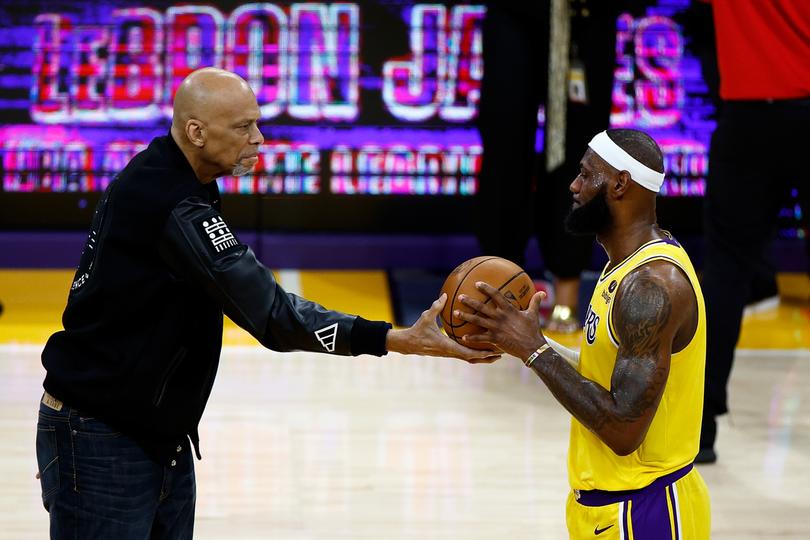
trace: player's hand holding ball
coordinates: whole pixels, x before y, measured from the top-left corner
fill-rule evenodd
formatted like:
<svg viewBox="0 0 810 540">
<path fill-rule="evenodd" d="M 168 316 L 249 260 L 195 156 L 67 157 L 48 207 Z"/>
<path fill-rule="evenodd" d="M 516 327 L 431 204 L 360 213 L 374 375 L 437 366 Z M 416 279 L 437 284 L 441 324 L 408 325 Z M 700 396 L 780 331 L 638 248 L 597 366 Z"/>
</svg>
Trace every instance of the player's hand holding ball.
<svg viewBox="0 0 810 540">
<path fill-rule="evenodd" d="M 539 311 L 544 292 L 536 292 L 533 283 L 525 271 L 510 261 L 495 257 L 478 257 L 461 264 L 447 279 L 443 291 L 453 295 L 442 313 L 442 323 L 448 335 L 459 342 L 472 348 L 496 348 L 523 360 L 546 342 L 540 331 Z"/>
</svg>

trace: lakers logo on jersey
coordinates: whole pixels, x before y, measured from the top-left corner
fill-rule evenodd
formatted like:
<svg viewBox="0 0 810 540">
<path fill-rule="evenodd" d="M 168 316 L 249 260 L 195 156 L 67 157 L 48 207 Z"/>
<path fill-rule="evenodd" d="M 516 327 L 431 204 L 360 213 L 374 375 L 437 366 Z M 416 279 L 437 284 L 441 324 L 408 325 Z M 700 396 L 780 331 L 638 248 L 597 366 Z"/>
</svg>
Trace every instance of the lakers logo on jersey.
<svg viewBox="0 0 810 540">
<path fill-rule="evenodd" d="M 593 310 L 590 304 L 587 312 L 584 330 L 585 330 L 585 336 L 588 344 L 593 344 L 596 337 L 596 333 L 600 318 Z"/>
</svg>

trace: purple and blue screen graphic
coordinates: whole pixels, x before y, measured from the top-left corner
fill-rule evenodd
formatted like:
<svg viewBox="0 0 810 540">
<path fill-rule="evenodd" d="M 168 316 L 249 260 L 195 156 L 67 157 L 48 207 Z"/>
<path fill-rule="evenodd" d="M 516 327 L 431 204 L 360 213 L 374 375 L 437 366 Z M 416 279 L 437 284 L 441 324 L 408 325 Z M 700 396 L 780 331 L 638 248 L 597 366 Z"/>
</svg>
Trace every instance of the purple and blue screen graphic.
<svg viewBox="0 0 810 540">
<path fill-rule="evenodd" d="M 484 5 L 395 1 L 328 3 L 307 2 L 191 4 L 176 2 L 143 3 L 130 0 L 54 2 L 32 0 L 23 4 L 0 6 L 4 27 L 0 35 L 0 170 L 3 192 L 101 192 L 128 160 L 154 137 L 168 132 L 173 94 L 184 77 L 197 68 L 213 65 L 239 73 L 254 89 L 261 109 L 264 143 L 252 175 L 219 179 L 225 193 L 291 195 L 470 195 L 476 192 L 483 151 L 475 124 L 484 69 L 482 23 L 486 13 Z M 641 18 L 624 14 L 616 21 L 617 47 L 612 123 L 616 127 L 639 127 L 652 133 L 666 152 L 667 179 L 661 194 L 669 196 L 703 195 L 709 138 L 714 126 L 712 104 L 697 61 L 686 52 L 684 35 L 673 17 L 688 7 L 689 0 L 658 0 Z M 537 135 L 542 142 L 542 110 Z"/>
</svg>

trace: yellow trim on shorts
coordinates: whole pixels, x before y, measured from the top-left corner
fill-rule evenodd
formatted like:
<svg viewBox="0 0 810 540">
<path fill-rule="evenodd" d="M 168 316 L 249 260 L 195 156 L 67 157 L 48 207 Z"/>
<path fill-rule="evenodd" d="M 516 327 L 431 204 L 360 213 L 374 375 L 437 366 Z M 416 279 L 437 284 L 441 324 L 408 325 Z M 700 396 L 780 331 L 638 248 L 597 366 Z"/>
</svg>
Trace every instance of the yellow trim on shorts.
<svg viewBox="0 0 810 540">
<path fill-rule="evenodd" d="M 632 521 L 632 499 L 627 501 L 628 508 L 627 511 L 627 536 L 628 540 L 634 540 L 634 537 Z"/>
<path fill-rule="evenodd" d="M 671 540 L 676 540 L 675 531 L 675 525 L 673 513 L 674 509 L 672 508 L 671 497 L 671 485 L 667 485 L 665 490 L 666 494 L 666 499 L 669 518 L 670 524 L 670 536 Z"/>
</svg>

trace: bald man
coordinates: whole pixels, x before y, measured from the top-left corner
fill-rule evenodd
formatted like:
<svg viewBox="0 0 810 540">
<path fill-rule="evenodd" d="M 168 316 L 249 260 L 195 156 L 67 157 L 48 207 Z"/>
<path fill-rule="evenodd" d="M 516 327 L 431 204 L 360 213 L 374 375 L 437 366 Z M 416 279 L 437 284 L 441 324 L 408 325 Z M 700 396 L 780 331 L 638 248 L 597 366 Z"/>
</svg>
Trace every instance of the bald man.
<svg viewBox="0 0 810 540">
<path fill-rule="evenodd" d="M 571 490 L 567 505 L 567 522 L 570 539 L 708 539 L 710 530 L 709 496 L 704 481 L 692 465 L 698 451 L 703 395 L 703 372 L 705 364 L 706 328 L 704 303 L 698 280 L 687 254 L 670 234 L 656 224 L 655 199 L 664 179 L 663 155 L 657 144 L 643 132 L 632 130 L 609 130 L 594 137 L 580 163 L 580 173 L 570 186 L 574 202 L 565 224 L 573 233 L 594 234 L 609 256 L 590 301 L 578 356 L 553 348 L 539 331 L 538 311 L 543 292 L 534 296 L 527 311 L 517 311 L 497 290 L 482 282 L 477 286 L 493 300 L 486 304 L 467 297 L 460 300 L 479 314 L 455 313 L 458 317 L 485 328 L 484 333 L 466 337 L 469 343 L 489 343 L 523 360 L 572 415 L 568 468 Z"/>
<path fill-rule="evenodd" d="M 390 324 L 332 311 L 283 290 L 249 248 L 239 240 L 220 213 L 220 197 L 215 179 L 226 174 L 246 174 L 254 167 L 263 138 L 257 125 L 261 113 L 252 90 L 240 76 L 210 67 L 189 74 L 177 91 L 170 135 L 157 137 L 118 174 L 99 201 L 63 315 L 64 330 L 52 335 L 41 354 L 47 372 L 39 411 L 36 447 L 44 507 L 49 513 L 51 538 L 177 539 L 192 538 L 195 502 L 194 453 L 200 459 L 198 426 L 214 381 L 221 350 L 223 312 L 265 346 L 276 351 L 302 350 L 342 355 L 383 355 L 390 351 L 462 358 L 470 362 L 493 361 L 492 352 L 467 350 L 440 333 L 435 322 L 446 298 L 439 298 L 410 329 L 393 330 Z"/>
</svg>

